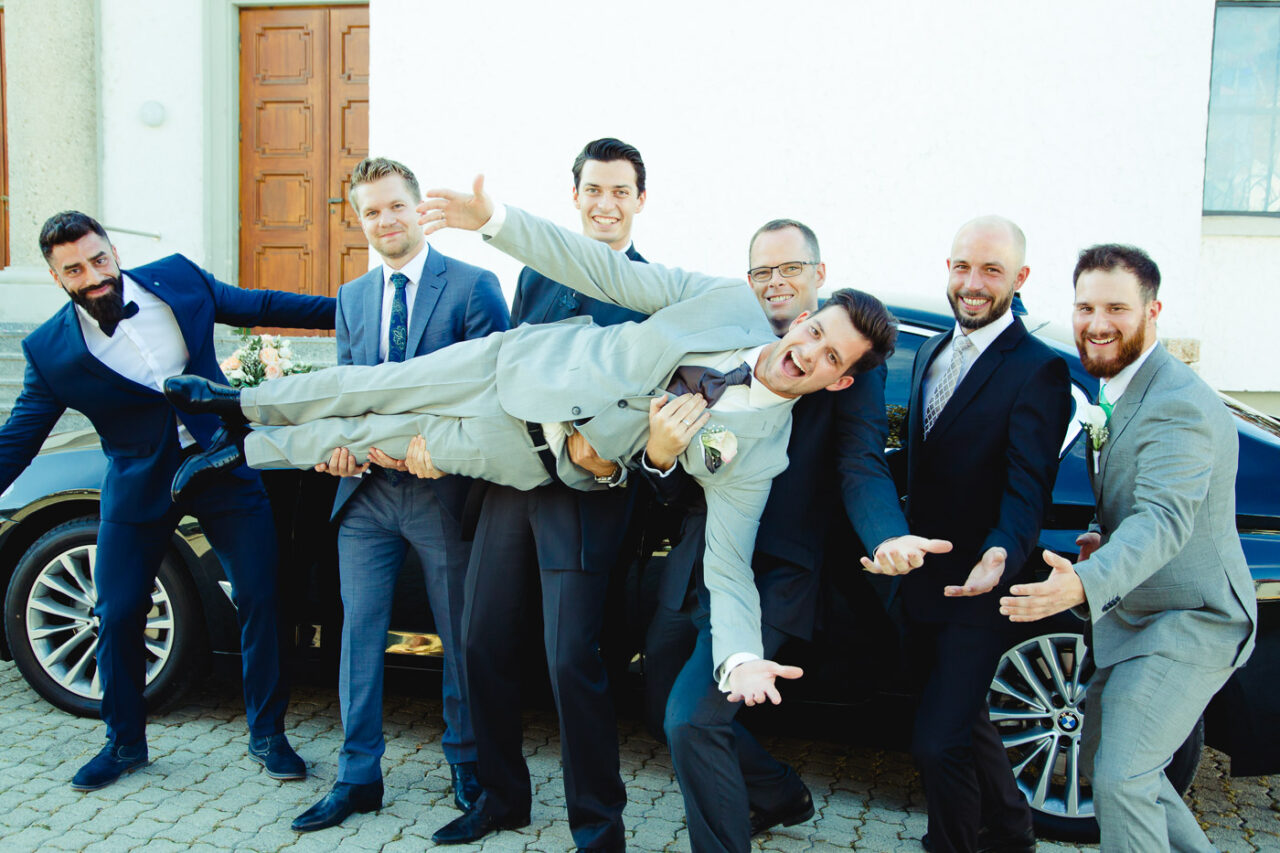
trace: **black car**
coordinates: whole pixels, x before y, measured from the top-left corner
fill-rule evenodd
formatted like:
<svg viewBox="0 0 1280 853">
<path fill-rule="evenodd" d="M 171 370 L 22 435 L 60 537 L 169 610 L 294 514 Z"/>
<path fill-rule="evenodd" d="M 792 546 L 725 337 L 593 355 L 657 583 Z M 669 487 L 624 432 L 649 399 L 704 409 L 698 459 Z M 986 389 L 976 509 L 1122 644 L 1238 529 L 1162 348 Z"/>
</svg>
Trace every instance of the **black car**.
<svg viewBox="0 0 1280 853">
<path fill-rule="evenodd" d="M 0 498 L 0 580 L 6 588 L 1 658 L 13 659 L 34 689 L 54 705 L 73 714 L 97 716 L 101 693 L 97 678 L 93 580 L 99 491 L 107 465 L 94 433 L 82 432 L 53 437 L 30 467 Z M 1280 772 L 1280 610 L 1280 434 L 1280 422 L 1223 398 L 1236 416 L 1241 448 L 1237 498 L 1238 527 L 1256 584 L 1259 607 L 1259 644 L 1248 666 L 1237 672 L 1210 706 L 1205 719 L 1167 772 L 1181 791 L 1191 784 L 1203 741 L 1228 753 L 1237 776 Z M 1085 838 L 1096 832 L 1089 789 L 1076 770 L 1085 689 L 1092 674 L 1084 623 L 1066 614 L 1026 627 L 1019 640 L 1003 657 L 989 694 L 991 715 L 1004 737 L 1018 782 L 1034 808 L 1039 832 Z M 902 745 L 912 700 L 902 681 L 893 581 L 864 573 L 852 562 L 831 572 L 823 630 L 812 643 L 783 650 L 805 664 L 807 677 L 788 687 L 788 713 L 876 714 L 875 742 Z M 173 705 L 213 661 L 238 672 L 238 626 L 228 584 L 195 519 L 182 519 L 158 574 L 147 625 L 147 698 L 152 709 Z M 335 531 L 327 519 L 337 481 L 314 472 L 264 471 L 275 516 L 281 559 L 282 620 L 291 628 L 294 663 L 335 671 L 342 614 L 337 587 Z M 1039 544 L 1068 556 L 1094 512 L 1080 425 L 1073 420 L 1066 437 L 1052 508 Z M 440 657 L 419 572 L 402 572 L 387 643 L 387 666 L 393 669 L 438 669 Z M 927 338 L 952 326 L 951 316 L 928 307 L 899 304 L 891 308 L 900 321 L 898 350 L 890 362 L 886 395 L 895 425 L 905 411 L 914 353 Z M 1068 358 L 1076 408 L 1091 401 L 1098 383 L 1083 370 L 1067 331 L 1026 317 L 1029 329 Z M 640 624 L 646 609 L 643 577 L 661 556 L 660 549 L 627 585 L 629 619 Z"/>
</svg>

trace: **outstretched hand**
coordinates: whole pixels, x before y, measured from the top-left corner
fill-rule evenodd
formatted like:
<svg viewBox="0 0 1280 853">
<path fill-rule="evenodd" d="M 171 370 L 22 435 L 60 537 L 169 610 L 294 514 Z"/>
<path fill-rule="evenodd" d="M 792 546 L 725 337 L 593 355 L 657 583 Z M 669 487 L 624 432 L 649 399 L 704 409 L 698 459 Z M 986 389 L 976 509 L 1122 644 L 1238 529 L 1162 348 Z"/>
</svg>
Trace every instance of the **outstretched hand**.
<svg viewBox="0 0 1280 853">
<path fill-rule="evenodd" d="M 730 692 L 727 697 L 730 702 L 744 701 L 747 706 L 762 704 L 767 700 L 780 705 L 782 700 L 775 683 L 776 678 L 797 679 L 803 675 L 803 670 L 798 667 L 781 665 L 773 661 L 757 659 L 738 664 L 729 674 L 728 681 Z"/>
<path fill-rule="evenodd" d="M 1006 566 L 1007 553 L 1003 547 L 989 547 L 971 571 L 963 586 L 949 585 L 944 588 L 944 596 L 951 597 L 975 596 L 989 592 L 999 584 Z"/>
<path fill-rule="evenodd" d="M 429 235 L 446 227 L 475 231 L 489 221 L 494 211 L 494 202 L 484 191 L 484 175 L 476 175 L 471 194 L 453 190 L 440 188 L 427 190 L 425 200 L 415 207 L 420 216 L 418 222 L 422 226 L 424 235 Z"/>
<path fill-rule="evenodd" d="M 927 554 L 941 554 L 950 552 L 953 546 L 949 540 L 931 539 L 913 535 L 906 535 L 887 540 L 877 548 L 873 559 L 862 557 L 861 562 L 864 569 L 873 573 L 891 575 L 904 574 L 922 566 Z"/>
<path fill-rule="evenodd" d="M 1036 621 L 1085 603 L 1086 599 L 1083 585 L 1071 562 L 1047 549 L 1044 553 L 1044 560 L 1053 570 L 1044 582 L 1014 585 L 1010 589 L 1011 595 L 1000 598 L 1000 612 L 1014 622 L 1025 622 Z"/>
<path fill-rule="evenodd" d="M 671 399 L 669 394 L 658 395 L 651 399 L 649 409 L 649 436 L 646 446 L 646 454 L 651 463 L 663 471 L 668 470 L 685 450 L 699 430 L 703 428 L 710 419 L 705 400 L 700 394 L 686 393 Z"/>
</svg>

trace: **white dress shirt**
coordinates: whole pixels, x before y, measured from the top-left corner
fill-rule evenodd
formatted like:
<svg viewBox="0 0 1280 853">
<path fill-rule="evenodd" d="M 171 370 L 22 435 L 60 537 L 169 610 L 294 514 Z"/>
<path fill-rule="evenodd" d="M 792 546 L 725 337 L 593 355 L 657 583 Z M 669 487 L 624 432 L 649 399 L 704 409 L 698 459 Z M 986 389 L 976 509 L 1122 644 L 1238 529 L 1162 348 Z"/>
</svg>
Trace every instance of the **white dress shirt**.
<svg viewBox="0 0 1280 853">
<path fill-rule="evenodd" d="M 141 385 L 163 392 L 164 379 L 183 373 L 189 360 L 189 354 L 179 326 L 169 305 L 146 289 L 121 274 L 123 303 L 134 302 L 138 307 L 137 315 L 121 320 L 114 335 L 106 336 L 95 319 L 81 306 L 75 305 L 80 327 L 90 354 L 116 373 Z M 179 419 L 178 435 L 181 446 L 186 447 L 196 442 Z"/>
<path fill-rule="evenodd" d="M 974 347 L 974 353 L 962 370 L 956 381 L 957 388 L 978 358 L 1014 321 L 1014 316 L 1011 311 L 1006 311 L 1002 316 L 984 326 L 968 332 L 966 337 Z M 950 364 L 954 348 L 948 346 L 939 349 L 937 356 L 927 370 L 924 380 L 921 399 L 923 405 L 927 403 L 934 389 L 945 373 Z M 965 335 L 965 330 L 957 322 L 952 335 Z"/>
<path fill-rule="evenodd" d="M 412 316 L 414 302 L 423 273 L 430 246 L 424 241 L 418 253 L 398 270 L 391 269 L 384 261 L 382 265 L 384 288 L 382 297 L 379 339 L 379 361 L 385 363 L 389 354 L 389 340 L 391 317 L 395 288 L 391 281 L 391 276 L 397 272 L 404 274 L 409 280 L 406 286 L 406 329 Z M 406 358 L 411 357 L 406 352 Z"/>
</svg>

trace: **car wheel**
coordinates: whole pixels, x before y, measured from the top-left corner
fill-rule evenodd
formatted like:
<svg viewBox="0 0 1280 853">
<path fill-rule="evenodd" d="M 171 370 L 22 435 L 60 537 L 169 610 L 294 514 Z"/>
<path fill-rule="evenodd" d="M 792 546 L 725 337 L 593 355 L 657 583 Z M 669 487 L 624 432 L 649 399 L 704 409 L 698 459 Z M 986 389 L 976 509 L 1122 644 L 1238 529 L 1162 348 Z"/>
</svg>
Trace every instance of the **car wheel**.
<svg viewBox="0 0 1280 853">
<path fill-rule="evenodd" d="M 97 666 L 98 620 L 93 610 L 98 598 L 94 577 L 99 519 L 85 517 L 66 522 L 46 532 L 22 556 L 9 583 L 5 599 L 5 631 L 15 662 L 23 676 L 36 692 L 59 709 L 81 716 L 99 717 L 103 691 Z M 168 553 L 162 561 L 152 593 L 145 634 L 146 682 L 144 696 L 150 709 L 155 710 L 174 704 L 201 671 L 205 642 L 202 612 L 190 579 L 177 556 Z"/>
<path fill-rule="evenodd" d="M 989 716 L 1002 736 L 1017 784 L 1031 805 L 1036 835 L 1070 841 L 1096 841 L 1098 837 L 1091 787 L 1080 771 L 1081 735 L 1086 714 L 1085 696 L 1095 668 L 1082 633 L 1065 632 L 1039 635 L 1020 642 L 1002 655 L 988 695 Z M 1203 747 L 1204 731 L 1202 718 L 1166 768 L 1166 774 L 1179 793 L 1184 793 L 1193 781 Z"/>
</svg>

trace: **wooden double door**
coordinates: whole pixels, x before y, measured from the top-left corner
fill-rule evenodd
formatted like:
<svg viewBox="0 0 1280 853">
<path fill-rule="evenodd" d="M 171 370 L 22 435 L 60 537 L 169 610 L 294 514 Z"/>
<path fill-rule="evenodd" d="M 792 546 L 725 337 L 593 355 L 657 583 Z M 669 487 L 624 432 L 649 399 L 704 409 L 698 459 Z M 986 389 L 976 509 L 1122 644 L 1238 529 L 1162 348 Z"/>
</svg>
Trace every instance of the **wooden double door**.
<svg viewBox="0 0 1280 853">
<path fill-rule="evenodd" d="M 369 15 L 367 6 L 245 8 L 240 11 L 240 225 L 239 282 L 242 287 L 281 289 L 305 294 L 334 295 L 340 284 L 368 270 L 368 245 L 347 199 L 350 171 L 368 152 Z"/>
</svg>

